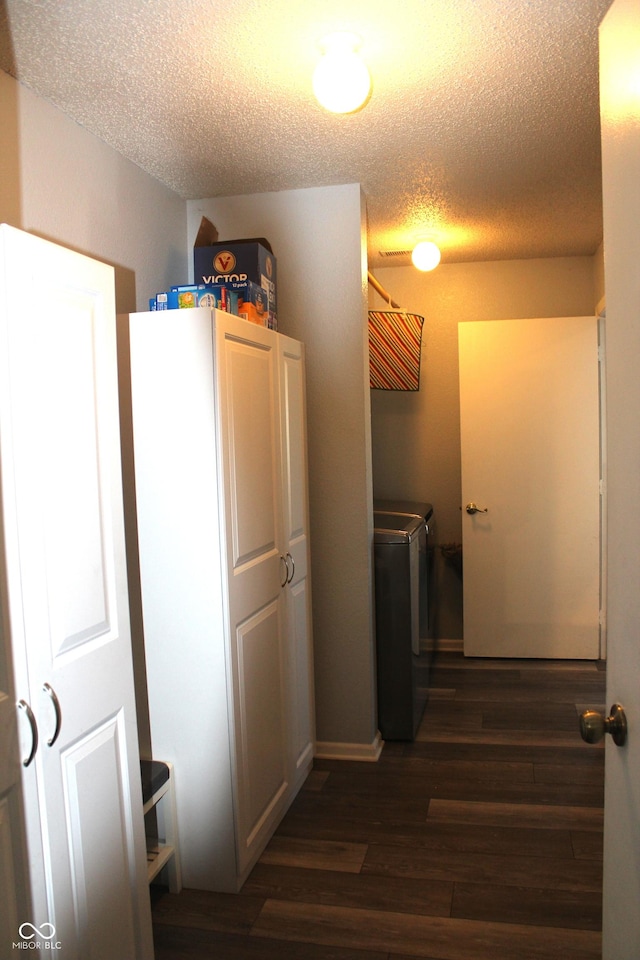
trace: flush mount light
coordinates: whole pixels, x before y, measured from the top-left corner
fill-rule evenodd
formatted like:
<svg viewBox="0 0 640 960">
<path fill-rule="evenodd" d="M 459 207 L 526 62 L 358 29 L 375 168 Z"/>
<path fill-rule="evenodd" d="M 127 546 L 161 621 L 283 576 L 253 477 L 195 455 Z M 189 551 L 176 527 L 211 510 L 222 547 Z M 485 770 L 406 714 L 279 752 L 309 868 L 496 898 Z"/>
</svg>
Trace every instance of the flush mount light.
<svg viewBox="0 0 640 960">
<path fill-rule="evenodd" d="M 415 267 L 424 272 L 430 271 L 436 268 L 440 261 L 441 255 L 439 248 L 433 241 L 421 241 L 414 248 L 412 254 L 412 260 Z"/>
<path fill-rule="evenodd" d="M 358 53 L 361 41 L 354 33 L 337 32 L 329 35 L 322 40 L 319 45 L 323 54 L 315 69 L 312 80 L 314 93 L 320 104 L 330 111 L 336 113 L 352 113 L 361 108 L 369 97 L 371 86 L 371 81 L 368 69 Z"/>
</svg>

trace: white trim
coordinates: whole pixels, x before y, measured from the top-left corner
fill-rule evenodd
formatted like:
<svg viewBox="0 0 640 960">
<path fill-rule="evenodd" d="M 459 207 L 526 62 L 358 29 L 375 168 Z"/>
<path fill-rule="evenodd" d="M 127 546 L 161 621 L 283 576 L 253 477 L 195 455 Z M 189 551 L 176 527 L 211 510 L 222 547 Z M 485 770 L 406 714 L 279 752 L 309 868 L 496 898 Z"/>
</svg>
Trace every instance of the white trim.
<svg viewBox="0 0 640 960">
<path fill-rule="evenodd" d="M 377 762 L 381 754 L 384 743 L 378 730 L 374 739 L 371 744 L 331 742 L 317 742 L 315 757 L 319 759 L 332 759 Z"/>
</svg>

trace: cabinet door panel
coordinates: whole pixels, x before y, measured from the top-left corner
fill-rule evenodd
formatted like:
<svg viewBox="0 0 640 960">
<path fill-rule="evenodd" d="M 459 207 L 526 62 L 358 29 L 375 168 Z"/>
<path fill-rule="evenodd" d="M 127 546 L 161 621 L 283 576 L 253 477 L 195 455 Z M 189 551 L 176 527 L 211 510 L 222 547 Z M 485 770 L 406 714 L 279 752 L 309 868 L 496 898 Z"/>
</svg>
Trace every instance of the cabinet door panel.
<svg viewBox="0 0 640 960">
<path fill-rule="evenodd" d="M 264 845 L 281 814 L 288 786 L 287 709 L 285 674 L 284 581 L 286 575 L 283 558 L 279 421 L 278 337 L 274 332 L 217 312 L 216 329 L 218 388 L 228 574 L 228 599 L 234 696 L 236 774 L 238 781 L 238 838 L 239 872 L 243 873 Z"/>
<path fill-rule="evenodd" d="M 74 926 L 80 931 L 80 941 L 100 955 L 101 945 L 108 944 L 113 956 L 130 957 L 136 946 L 129 859 L 133 829 L 131 811 L 126 802 L 130 787 L 126 780 L 127 762 L 124 717 L 121 710 L 117 716 L 89 732 L 62 753 L 60 759 L 68 831 L 60 831 L 50 838 L 54 862 L 61 860 L 70 862 L 73 894 L 72 904 L 62 898 L 56 912 L 56 931 L 61 942 L 68 941 Z"/>
<path fill-rule="evenodd" d="M 121 636 L 119 617 L 127 614 L 126 601 L 119 611 L 117 597 L 119 533 L 111 499 L 117 456 L 113 443 L 113 383 L 109 384 L 107 367 L 114 357 L 102 352 L 110 349 L 109 319 L 100 291 L 70 291 L 63 288 L 54 300 L 55 310 L 43 320 L 27 313 L 12 334 L 13 367 L 12 390 L 17 518 L 20 542 L 22 591 L 24 600 L 26 634 L 41 638 L 30 659 L 51 682 L 51 672 L 73 661 L 77 670 L 83 657 L 91 658 L 97 646 L 118 642 Z"/>
<path fill-rule="evenodd" d="M 306 436 L 304 398 L 304 372 L 300 352 L 294 353 L 285 349 L 283 357 L 283 407 L 285 440 L 284 449 L 286 495 L 285 508 L 285 529 L 287 540 L 292 542 L 306 536 L 307 528 L 306 489 Z"/>
<path fill-rule="evenodd" d="M 96 353 L 102 349 L 105 337 L 104 325 L 108 322 L 99 291 L 62 290 L 55 302 L 56 311 L 44 327 L 23 324 L 25 357 L 30 357 L 37 383 L 48 386 L 46 401 L 32 408 L 21 437 L 40 445 L 41 466 L 34 479 L 38 489 L 29 491 L 29 509 L 34 511 L 33 497 L 42 510 L 37 522 L 44 534 L 44 570 L 47 586 L 51 661 L 73 650 L 93 641 L 107 642 L 118 633 L 115 587 L 116 577 L 111 504 L 103 492 L 109 489 L 109 461 L 102 450 L 112 428 L 107 421 L 114 414 L 106 406 L 103 361 Z M 52 384 L 51 361 L 59 350 L 64 359 L 63 371 L 58 367 Z M 28 470 L 34 468 L 33 459 L 26 456 L 17 462 Z M 20 483 L 26 493 L 28 479 L 23 476 Z M 34 349 L 33 337 L 40 339 L 39 349 Z M 49 464 L 54 468 L 43 472 L 42 465 Z M 26 407 L 24 396 L 19 401 Z"/>
<path fill-rule="evenodd" d="M 286 594 L 288 625 L 288 656 L 290 684 L 290 744 L 293 775 L 297 787 L 304 780 L 313 757 L 315 740 L 310 571 L 309 557 L 309 524 L 308 501 L 304 348 L 302 344 L 282 336 L 279 341 L 281 384 L 281 436 L 283 471 L 283 510 L 285 530 L 285 548 L 289 556 L 289 577 Z"/>
<path fill-rule="evenodd" d="M 7 375 L 2 401 L 3 500 L 10 628 L 17 698 L 30 702 L 41 736 L 33 764 L 22 772 L 33 915 L 24 920 L 52 923 L 68 957 L 119 955 L 121 930 L 129 930 L 129 954 L 147 958 L 152 952 L 128 610 L 119 445 L 113 268 L 23 233 L 3 226 L 6 286 L 0 320 Z M 72 858 L 68 798 L 63 772 L 65 751 L 122 711 L 119 764 L 107 763 L 101 773 L 102 805 L 117 801 L 120 820 L 105 820 L 100 838 L 89 835 L 98 824 L 94 811 L 83 851 L 87 866 L 108 885 L 110 865 L 101 856 L 102 847 L 126 848 L 127 898 L 104 926 L 106 940 L 98 948 L 76 914 L 77 876 Z M 106 901 L 95 883 L 89 891 L 88 909 L 106 917 Z"/>
<path fill-rule="evenodd" d="M 277 473 L 276 452 L 273 424 L 274 391 L 272 351 L 227 338 L 225 360 L 227 365 L 228 427 L 227 441 L 229 453 L 232 543 L 234 570 L 255 562 L 275 551 L 278 542 L 276 489 Z"/>
<path fill-rule="evenodd" d="M 286 733 L 283 714 L 284 695 L 281 659 L 281 635 L 282 627 L 279 602 L 275 602 L 238 627 L 237 635 L 238 682 L 237 713 L 238 732 L 242 743 L 241 756 L 242 775 L 240 785 L 244 793 L 243 820 L 244 848 L 250 848 L 254 838 L 268 819 L 286 787 Z"/>
</svg>

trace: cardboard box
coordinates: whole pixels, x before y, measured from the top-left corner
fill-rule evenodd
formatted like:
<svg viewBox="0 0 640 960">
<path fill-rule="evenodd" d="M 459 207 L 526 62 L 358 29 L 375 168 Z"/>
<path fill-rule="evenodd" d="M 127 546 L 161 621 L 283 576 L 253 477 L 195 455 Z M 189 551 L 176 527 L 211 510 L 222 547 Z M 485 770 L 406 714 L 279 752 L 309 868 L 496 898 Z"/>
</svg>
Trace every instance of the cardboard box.
<svg viewBox="0 0 640 960">
<path fill-rule="evenodd" d="M 268 308 L 267 294 L 263 288 L 247 280 L 244 284 L 239 284 L 235 290 L 238 300 L 237 315 L 259 325 L 272 328 L 273 319 Z"/>
<path fill-rule="evenodd" d="M 155 297 L 150 298 L 149 303 L 149 308 L 151 311 L 160 310 L 165 310 L 169 309 L 168 302 L 169 295 L 168 292 L 158 292 Z"/>
<path fill-rule="evenodd" d="M 232 303 L 237 310 L 237 297 L 233 298 L 225 285 L 193 284 L 195 285 L 181 285 L 172 287 L 168 295 L 169 308 L 176 308 L 180 309 L 204 306 L 230 312 Z"/>
<path fill-rule="evenodd" d="M 194 284 L 220 284 L 231 285 L 240 292 L 244 288 L 249 293 L 248 283 L 256 284 L 264 290 L 267 296 L 268 326 L 277 329 L 277 264 L 268 242 L 263 238 L 248 240 L 233 240 L 228 243 L 212 242 L 212 237 L 217 235 L 215 228 L 206 218 L 202 218 L 202 222 L 194 248 Z M 246 302 L 254 302 L 250 293 Z"/>
<path fill-rule="evenodd" d="M 238 295 L 236 291 L 230 289 L 225 285 L 211 285 L 200 284 L 173 286 L 169 291 L 157 293 L 155 297 L 149 300 L 149 310 L 159 310 L 193 308 L 201 306 L 223 310 L 227 312 L 238 313 Z"/>
</svg>

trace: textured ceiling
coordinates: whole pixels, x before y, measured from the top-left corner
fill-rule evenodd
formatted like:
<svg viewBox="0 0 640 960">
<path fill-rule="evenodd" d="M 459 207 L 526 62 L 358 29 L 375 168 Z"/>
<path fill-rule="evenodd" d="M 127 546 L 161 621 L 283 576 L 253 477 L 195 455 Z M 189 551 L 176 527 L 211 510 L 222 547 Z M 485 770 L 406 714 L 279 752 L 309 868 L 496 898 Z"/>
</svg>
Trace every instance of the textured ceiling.
<svg viewBox="0 0 640 960">
<path fill-rule="evenodd" d="M 0 66 L 185 198 L 201 198 L 360 182 L 368 201 L 370 266 L 409 262 L 405 257 L 381 258 L 378 251 L 408 250 L 421 236 L 432 235 L 443 249 L 443 262 L 592 254 L 602 239 L 598 85 L 598 26 L 612 0 L 331 0 L 23 0 L 0 0 Z M 309 78 L 319 54 L 317 41 L 334 29 L 358 32 L 373 79 L 373 95 L 362 112 L 346 116 L 329 115 L 313 100 Z"/>
</svg>

